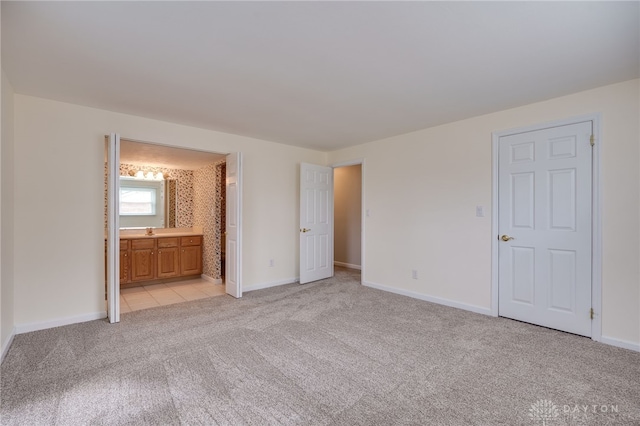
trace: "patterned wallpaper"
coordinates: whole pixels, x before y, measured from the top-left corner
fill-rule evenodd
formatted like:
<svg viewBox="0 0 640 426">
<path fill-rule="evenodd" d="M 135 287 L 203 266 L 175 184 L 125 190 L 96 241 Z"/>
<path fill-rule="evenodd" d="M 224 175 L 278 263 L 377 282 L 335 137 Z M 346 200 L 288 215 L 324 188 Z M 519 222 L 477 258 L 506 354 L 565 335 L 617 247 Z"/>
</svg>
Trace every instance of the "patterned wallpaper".
<svg viewBox="0 0 640 426">
<path fill-rule="evenodd" d="M 226 162 L 219 162 L 216 166 L 216 177 L 218 184 L 218 191 L 217 196 L 220 201 L 220 221 L 219 221 L 221 236 L 226 232 Z M 225 252 L 225 245 L 221 243 L 222 252 Z M 222 241 L 224 244 L 224 237 Z"/>
<path fill-rule="evenodd" d="M 174 221 L 177 228 L 198 226 L 203 228 L 203 274 L 215 279 L 221 279 L 221 237 L 224 232 L 225 224 L 225 184 L 226 168 L 225 159 L 195 171 L 154 167 L 144 167 L 127 164 L 120 164 L 120 175 L 128 175 L 130 170 L 136 171 L 141 168 L 154 173 L 160 172 L 176 180 L 177 192 L 176 208 L 174 214 L 170 213 L 169 222 Z M 104 216 L 105 230 L 107 226 L 107 165 L 105 164 L 104 209 Z"/>
<path fill-rule="evenodd" d="M 193 195 L 193 171 L 189 170 L 173 169 L 158 167 L 150 167 L 138 166 L 127 164 L 120 164 L 120 176 L 127 176 L 130 171 L 136 171 L 141 168 L 147 171 L 151 171 L 154 173 L 161 172 L 172 179 L 176 179 L 177 191 L 177 200 L 174 202 L 177 207 L 174 213 L 174 219 L 175 225 L 172 227 L 193 227 L 193 210 L 194 206 Z M 104 200 L 104 222 L 105 230 L 107 227 L 107 165 L 105 162 L 104 171 L 105 169 Z"/>
<path fill-rule="evenodd" d="M 194 226 L 201 226 L 203 229 L 203 274 L 216 279 L 221 278 L 221 233 L 222 207 L 223 195 L 220 191 L 220 164 L 224 164 L 224 159 L 223 161 L 209 165 L 193 172 L 194 178 Z"/>
<path fill-rule="evenodd" d="M 166 219 L 168 228 L 176 228 L 177 218 L 177 179 L 170 179 L 165 181 L 165 185 L 167 185 L 167 193 L 168 201 L 167 199 L 168 208 L 167 217 Z"/>
</svg>

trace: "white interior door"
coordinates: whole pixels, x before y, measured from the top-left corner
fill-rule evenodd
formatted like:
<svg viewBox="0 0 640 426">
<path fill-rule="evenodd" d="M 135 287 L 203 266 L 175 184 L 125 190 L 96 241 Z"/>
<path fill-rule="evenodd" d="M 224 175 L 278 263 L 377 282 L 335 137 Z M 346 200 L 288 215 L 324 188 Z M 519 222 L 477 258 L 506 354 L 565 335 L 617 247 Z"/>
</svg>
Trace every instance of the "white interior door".
<svg viewBox="0 0 640 426">
<path fill-rule="evenodd" d="M 301 167 L 300 181 L 300 283 L 305 283 L 331 277 L 334 273 L 333 262 L 333 168 L 303 163 Z"/>
<path fill-rule="evenodd" d="M 120 268 L 119 259 L 119 196 L 120 186 L 119 175 L 120 153 L 120 136 L 116 133 L 111 133 L 107 140 L 107 162 L 108 166 L 107 175 L 107 185 L 108 195 L 107 200 L 108 206 L 107 229 L 107 269 L 106 273 L 107 277 L 107 313 L 110 323 L 115 323 L 119 322 L 120 316 L 120 307 L 119 300 L 120 289 L 119 272 Z"/>
<path fill-rule="evenodd" d="M 226 156 L 226 241 L 225 280 L 226 292 L 232 296 L 238 298 L 242 297 L 241 250 L 241 237 L 242 187 L 242 158 L 241 153 L 232 153 Z"/>
<path fill-rule="evenodd" d="M 577 334 L 591 337 L 592 255 L 592 148 L 590 142 L 592 131 L 592 121 L 578 123 L 500 137 L 498 165 L 498 271 L 499 315 Z"/>
</svg>

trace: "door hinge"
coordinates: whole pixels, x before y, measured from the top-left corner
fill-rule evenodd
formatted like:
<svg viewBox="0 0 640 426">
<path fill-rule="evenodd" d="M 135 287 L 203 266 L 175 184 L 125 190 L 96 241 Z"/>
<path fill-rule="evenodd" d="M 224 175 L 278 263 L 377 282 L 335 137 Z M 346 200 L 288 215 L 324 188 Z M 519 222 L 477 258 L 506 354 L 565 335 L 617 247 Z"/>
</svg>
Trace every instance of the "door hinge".
<svg viewBox="0 0 640 426">
<path fill-rule="evenodd" d="M 595 315 L 594 309 L 592 308 L 590 308 L 590 319 L 593 320 Z"/>
<path fill-rule="evenodd" d="M 595 146 L 595 138 L 593 134 L 590 137 L 590 144 L 592 147 Z"/>
</svg>

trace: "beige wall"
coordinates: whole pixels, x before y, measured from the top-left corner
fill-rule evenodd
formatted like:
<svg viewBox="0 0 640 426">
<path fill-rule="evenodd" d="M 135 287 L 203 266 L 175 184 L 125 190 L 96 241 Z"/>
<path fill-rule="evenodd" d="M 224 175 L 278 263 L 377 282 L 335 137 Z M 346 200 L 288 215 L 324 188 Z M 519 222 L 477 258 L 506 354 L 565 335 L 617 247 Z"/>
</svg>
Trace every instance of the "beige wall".
<svg viewBox="0 0 640 426">
<path fill-rule="evenodd" d="M 13 228 L 15 262 L 8 262 L 5 249 L 2 253 L 2 308 L 5 316 L 5 268 L 14 264 L 16 326 L 72 318 L 87 319 L 103 311 L 103 135 L 116 130 L 125 138 L 219 152 L 244 152 L 244 285 L 248 287 L 286 281 L 298 276 L 298 221 L 299 162 L 330 164 L 362 158 L 366 160 L 365 197 L 370 214 L 366 221 L 365 281 L 489 312 L 491 297 L 491 132 L 592 113 L 602 113 L 601 170 L 603 233 L 602 335 L 611 341 L 640 345 L 640 216 L 639 81 L 635 80 L 415 132 L 327 154 L 263 141 L 21 95 L 14 95 L 15 129 L 15 153 L 15 185 L 6 192 L 6 170 L 4 122 L 8 118 L 3 108 L 2 197 L 3 231 Z M 4 227 L 7 211 L 14 215 L 14 227 Z M 485 206 L 486 217 L 475 217 L 475 205 Z M 15 193 L 15 209 L 7 208 L 6 199 Z M 411 269 L 418 270 L 418 280 L 411 279 Z M 64 182 L 77 182 L 75 187 L 65 187 Z M 275 267 L 269 268 L 269 259 L 275 259 Z M 9 243 L 2 232 L 3 248 Z"/>
<path fill-rule="evenodd" d="M 377 141 L 331 153 L 329 163 L 366 158 L 365 198 L 370 214 L 365 223 L 365 282 L 432 297 L 488 312 L 491 306 L 491 264 L 492 132 L 593 113 L 602 113 L 601 168 L 603 235 L 602 308 L 602 336 L 640 348 L 640 219 L 639 84 L 638 79 L 542 102 Z M 474 217 L 476 205 L 485 206 L 485 218 Z M 418 270 L 418 280 L 411 279 L 411 269 Z"/>
<path fill-rule="evenodd" d="M 89 319 L 104 312 L 103 188 L 104 135 L 116 131 L 124 138 L 223 153 L 239 151 L 243 153 L 244 168 L 243 219 L 243 277 L 245 287 L 290 280 L 298 276 L 298 221 L 299 162 L 326 163 L 326 154 L 304 149 L 254 139 L 16 94 L 15 107 L 15 322 L 19 330 L 61 319 Z M 269 259 L 275 259 L 275 267 L 269 268 Z"/>
<path fill-rule="evenodd" d="M 3 354 L 12 335 L 14 326 L 14 273 L 13 240 L 14 214 L 13 208 L 14 202 L 13 174 L 14 170 L 13 164 L 14 148 L 14 117 L 13 90 L 3 70 L 2 72 L 1 89 L 2 100 L 1 105 L 1 135 L 0 158 L 0 290 L 0 353 Z"/>
<path fill-rule="evenodd" d="M 334 260 L 340 264 L 361 267 L 361 237 L 362 205 L 361 201 L 362 183 L 361 174 L 362 166 L 358 164 L 344 167 L 338 167 L 334 169 Z"/>
</svg>

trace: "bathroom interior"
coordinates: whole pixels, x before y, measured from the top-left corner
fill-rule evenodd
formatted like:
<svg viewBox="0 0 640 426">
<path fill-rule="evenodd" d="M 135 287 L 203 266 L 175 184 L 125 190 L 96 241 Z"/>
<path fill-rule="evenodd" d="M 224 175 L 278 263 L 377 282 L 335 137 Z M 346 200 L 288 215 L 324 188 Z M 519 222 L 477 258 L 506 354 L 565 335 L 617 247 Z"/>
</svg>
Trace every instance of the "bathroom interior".
<svg viewBox="0 0 640 426">
<path fill-rule="evenodd" d="M 124 313 L 153 307 L 225 294 L 224 286 L 225 182 L 226 155 L 121 139 L 120 150 L 120 231 L 120 312 Z M 105 159 L 105 204 L 104 209 L 105 231 L 107 227 L 108 194 L 107 189 L 107 164 Z"/>
</svg>

